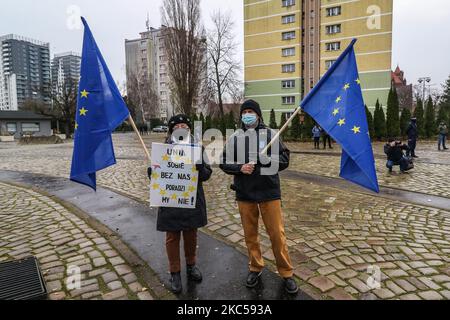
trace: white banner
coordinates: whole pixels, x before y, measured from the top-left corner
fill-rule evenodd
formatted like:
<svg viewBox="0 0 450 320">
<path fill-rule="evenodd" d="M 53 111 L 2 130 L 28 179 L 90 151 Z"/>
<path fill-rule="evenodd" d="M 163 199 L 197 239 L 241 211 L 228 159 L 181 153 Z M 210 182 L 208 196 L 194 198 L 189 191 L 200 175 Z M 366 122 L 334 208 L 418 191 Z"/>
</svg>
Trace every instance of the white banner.
<svg viewBox="0 0 450 320">
<path fill-rule="evenodd" d="M 151 156 L 152 162 L 152 173 L 150 189 L 150 205 L 153 207 L 168 207 L 194 209 L 196 204 L 198 183 L 198 172 L 196 169 L 195 163 L 201 159 L 202 147 L 187 145 L 173 145 L 153 143 Z"/>
</svg>

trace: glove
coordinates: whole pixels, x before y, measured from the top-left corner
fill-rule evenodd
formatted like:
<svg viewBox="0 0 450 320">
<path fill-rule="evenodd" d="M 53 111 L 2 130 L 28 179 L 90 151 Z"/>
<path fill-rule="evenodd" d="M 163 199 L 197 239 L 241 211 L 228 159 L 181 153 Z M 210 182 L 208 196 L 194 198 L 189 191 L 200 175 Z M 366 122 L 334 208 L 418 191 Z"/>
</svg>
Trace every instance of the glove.
<svg viewBox="0 0 450 320">
<path fill-rule="evenodd" d="M 152 175 L 152 168 L 150 167 L 148 167 L 147 172 L 148 177 L 151 181 L 152 177 L 151 178 Z"/>
</svg>

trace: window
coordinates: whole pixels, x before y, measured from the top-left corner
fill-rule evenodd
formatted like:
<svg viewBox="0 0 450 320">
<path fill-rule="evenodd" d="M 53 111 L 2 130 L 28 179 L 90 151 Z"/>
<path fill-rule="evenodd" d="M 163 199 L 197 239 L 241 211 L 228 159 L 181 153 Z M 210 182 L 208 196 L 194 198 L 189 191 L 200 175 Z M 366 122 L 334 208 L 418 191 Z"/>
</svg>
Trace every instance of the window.
<svg viewBox="0 0 450 320">
<path fill-rule="evenodd" d="M 326 26 L 326 32 L 328 35 L 333 34 L 340 33 L 341 31 L 341 25 L 339 24 L 335 25 L 332 25 Z"/>
<path fill-rule="evenodd" d="M 15 123 L 7 123 L 7 132 L 11 134 L 15 134 L 17 131 L 17 124 Z"/>
<path fill-rule="evenodd" d="M 330 43 L 326 43 L 326 50 L 329 51 L 339 51 L 341 46 L 340 47 L 341 43 L 339 42 L 332 42 Z"/>
<path fill-rule="evenodd" d="M 287 7 L 294 6 L 295 4 L 295 0 L 282 0 L 282 7 Z"/>
<path fill-rule="evenodd" d="M 40 130 L 40 124 L 38 123 L 22 123 L 22 132 L 39 132 Z"/>
<path fill-rule="evenodd" d="M 325 64 L 326 70 L 330 69 L 331 67 L 334 63 L 335 62 L 337 61 L 335 60 L 328 60 L 324 62 L 326 63 Z"/>
<path fill-rule="evenodd" d="M 295 88 L 295 85 L 296 81 L 294 80 L 284 80 L 286 81 L 282 81 L 282 88 L 285 89 L 290 89 Z"/>
<path fill-rule="evenodd" d="M 291 14 L 293 15 L 282 16 L 282 24 L 287 24 L 296 22 L 295 21 L 295 14 Z"/>
<path fill-rule="evenodd" d="M 285 73 L 290 73 L 295 72 L 295 64 L 284 64 L 286 65 L 282 65 L 282 72 Z"/>
<path fill-rule="evenodd" d="M 295 96 L 284 96 L 286 97 L 282 97 L 282 104 L 286 105 L 290 104 L 289 105 L 295 104 Z"/>
<path fill-rule="evenodd" d="M 295 56 L 295 49 L 294 47 L 292 48 L 286 48 L 282 49 L 282 56 L 285 57 L 291 56 Z"/>
<path fill-rule="evenodd" d="M 295 36 L 295 31 L 290 31 L 288 32 L 283 32 L 282 35 L 282 40 L 290 40 L 295 39 L 296 35 Z"/>
<path fill-rule="evenodd" d="M 326 9 L 327 15 L 327 17 L 329 17 L 341 15 L 341 6 L 338 6 L 334 7 L 328 8 Z"/>
</svg>

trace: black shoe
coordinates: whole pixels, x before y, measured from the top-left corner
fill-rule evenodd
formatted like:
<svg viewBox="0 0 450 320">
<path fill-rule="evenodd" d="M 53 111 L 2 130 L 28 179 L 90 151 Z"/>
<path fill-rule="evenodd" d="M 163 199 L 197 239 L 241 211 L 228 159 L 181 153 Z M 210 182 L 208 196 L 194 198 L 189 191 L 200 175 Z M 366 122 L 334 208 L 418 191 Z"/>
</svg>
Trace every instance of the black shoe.
<svg viewBox="0 0 450 320">
<path fill-rule="evenodd" d="M 294 294 L 298 293 L 299 290 L 296 282 L 292 277 L 290 278 L 286 278 L 284 279 L 285 283 L 285 290 L 290 294 Z"/>
<path fill-rule="evenodd" d="M 187 269 L 187 273 L 188 279 L 189 279 L 193 281 L 200 282 L 202 281 L 202 274 L 198 267 L 196 265 L 190 266 L 188 264 Z"/>
<path fill-rule="evenodd" d="M 418 156 L 414 155 L 414 156 L 411 157 L 415 158 L 420 158 Z"/>
<path fill-rule="evenodd" d="M 250 272 L 248 275 L 246 283 L 246 286 L 249 288 L 253 288 L 258 285 L 260 277 L 262 273 L 263 272 Z"/>
<path fill-rule="evenodd" d="M 171 285 L 171 291 L 176 294 L 177 294 L 181 293 L 182 289 L 181 273 L 179 272 L 177 273 L 171 273 L 171 281 L 170 279 Z"/>
</svg>

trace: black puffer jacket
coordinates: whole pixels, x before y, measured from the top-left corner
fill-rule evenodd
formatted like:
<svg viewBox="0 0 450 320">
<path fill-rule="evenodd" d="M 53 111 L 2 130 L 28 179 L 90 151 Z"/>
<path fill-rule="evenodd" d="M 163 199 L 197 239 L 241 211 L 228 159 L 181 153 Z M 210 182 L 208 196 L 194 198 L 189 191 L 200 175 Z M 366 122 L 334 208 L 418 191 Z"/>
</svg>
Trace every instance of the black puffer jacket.
<svg viewBox="0 0 450 320">
<path fill-rule="evenodd" d="M 212 172 L 211 167 L 205 162 L 208 162 L 204 158 L 202 164 L 197 165 L 196 167 L 199 172 L 199 178 L 197 196 L 196 205 L 195 209 L 173 208 L 161 207 L 158 209 L 157 226 L 157 230 L 163 232 L 173 232 L 184 231 L 201 228 L 207 225 L 207 213 L 205 195 L 202 183 L 210 179 Z M 148 168 L 148 175 L 151 180 L 152 168 Z"/>
<path fill-rule="evenodd" d="M 418 138 L 418 128 L 416 123 L 412 122 L 411 122 L 408 127 L 406 131 L 407 135 L 409 140 L 417 140 Z"/>
<path fill-rule="evenodd" d="M 397 145 L 393 147 L 389 144 L 384 145 L 384 151 L 387 156 L 388 160 L 398 163 L 404 156 L 404 152 L 402 151 L 408 151 L 409 147 L 408 146 L 404 144 L 400 145 Z"/>
<path fill-rule="evenodd" d="M 232 136 L 228 142 L 224 150 L 220 167 L 226 174 L 234 175 L 234 188 L 236 192 L 236 197 L 238 201 L 263 202 L 281 199 L 280 179 L 278 173 L 270 176 L 260 174 L 263 167 L 270 167 L 270 163 L 266 165 L 261 164 L 259 155 L 255 170 L 252 175 L 246 175 L 241 172 L 242 166 L 250 162 L 249 155 L 250 146 L 249 145 L 249 138 L 244 136 L 241 132 Z M 289 168 L 290 152 L 280 140 L 279 145 L 279 154 L 272 156 L 272 151 L 270 148 L 268 154 L 272 162 L 279 161 L 279 172 Z M 244 163 L 238 163 L 238 152 L 237 147 L 238 145 L 237 140 L 245 138 L 245 159 Z M 260 146 L 259 135 L 258 136 L 257 146 L 261 147 L 266 146 L 271 140 L 274 133 L 261 122 L 255 130 L 258 132 L 264 129 L 268 129 L 267 140 Z M 234 156 L 233 163 L 227 163 L 227 150 L 234 147 Z"/>
</svg>

